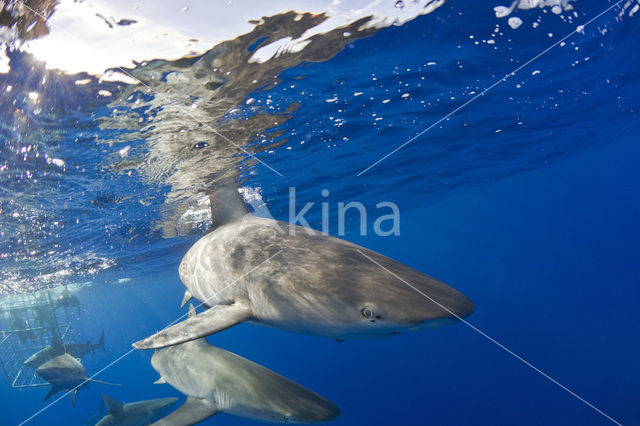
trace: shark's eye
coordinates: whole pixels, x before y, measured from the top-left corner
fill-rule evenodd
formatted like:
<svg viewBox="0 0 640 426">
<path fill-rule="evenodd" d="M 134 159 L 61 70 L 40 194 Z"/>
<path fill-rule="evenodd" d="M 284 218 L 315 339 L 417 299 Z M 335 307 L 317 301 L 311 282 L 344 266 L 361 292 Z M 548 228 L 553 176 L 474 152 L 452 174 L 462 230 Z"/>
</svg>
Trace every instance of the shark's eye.
<svg viewBox="0 0 640 426">
<path fill-rule="evenodd" d="M 361 313 L 364 318 L 369 319 L 373 319 L 375 315 L 374 310 L 371 308 L 367 306 L 366 306 L 361 309 Z"/>
</svg>

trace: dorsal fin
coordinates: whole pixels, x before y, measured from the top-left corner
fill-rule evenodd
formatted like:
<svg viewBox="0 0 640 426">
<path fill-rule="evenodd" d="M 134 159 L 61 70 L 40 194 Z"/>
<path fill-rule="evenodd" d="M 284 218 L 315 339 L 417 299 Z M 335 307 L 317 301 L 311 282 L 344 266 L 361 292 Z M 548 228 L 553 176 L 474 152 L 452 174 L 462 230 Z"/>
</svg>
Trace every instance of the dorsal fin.
<svg viewBox="0 0 640 426">
<path fill-rule="evenodd" d="M 102 394 L 104 395 L 101 395 L 103 401 L 107 409 L 107 413 L 109 414 L 113 414 L 118 413 L 122 411 L 122 403 L 116 400 L 109 396 Z"/>
<path fill-rule="evenodd" d="M 242 197 L 236 188 L 230 187 L 224 187 L 215 191 L 209 195 L 210 199 L 210 204 L 212 219 L 211 231 L 223 225 L 239 220 L 247 214 L 248 210 Z"/>
<path fill-rule="evenodd" d="M 52 338 L 51 347 L 55 349 L 58 349 L 62 347 L 64 345 L 63 344 L 58 333 L 56 332 L 54 332 Z"/>
</svg>

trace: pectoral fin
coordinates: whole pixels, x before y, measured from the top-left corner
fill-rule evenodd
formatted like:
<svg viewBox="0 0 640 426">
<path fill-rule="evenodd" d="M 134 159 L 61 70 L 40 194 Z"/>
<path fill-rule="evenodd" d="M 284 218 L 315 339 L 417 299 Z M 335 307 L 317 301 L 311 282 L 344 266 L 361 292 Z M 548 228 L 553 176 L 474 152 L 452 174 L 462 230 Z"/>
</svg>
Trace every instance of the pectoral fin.
<svg viewBox="0 0 640 426">
<path fill-rule="evenodd" d="M 196 424 L 220 412 L 214 403 L 210 401 L 189 396 L 184 404 L 179 408 L 168 416 L 153 423 L 151 426 L 183 426 Z"/>
<path fill-rule="evenodd" d="M 132 344 L 136 349 L 155 349 L 182 343 L 204 337 L 226 329 L 242 322 L 254 319 L 254 317 L 249 303 L 240 301 L 229 305 L 218 305 L 211 308 L 204 312 L 191 317 L 184 321 L 163 330 L 147 338 Z"/>
<path fill-rule="evenodd" d="M 62 390 L 62 388 L 52 384 L 50 388 L 47 393 L 43 399 L 43 401 L 45 401 L 49 399 L 58 392 Z"/>
</svg>

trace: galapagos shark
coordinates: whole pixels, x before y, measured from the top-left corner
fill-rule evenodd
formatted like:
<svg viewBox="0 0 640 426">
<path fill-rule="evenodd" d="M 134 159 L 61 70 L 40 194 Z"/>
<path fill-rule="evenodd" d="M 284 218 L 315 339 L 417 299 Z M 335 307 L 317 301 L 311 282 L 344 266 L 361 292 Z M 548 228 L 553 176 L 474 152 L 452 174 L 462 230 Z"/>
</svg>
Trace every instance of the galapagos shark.
<svg viewBox="0 0 640 426">
<path fill-rule="evenodd" d="M 239 192 L 233 188 L 223 188 L 211 194 L 212 229 L 189 249 L 179 265 L 179 275 L 187 289 L 182 305 L 194 297 L 210 308 L 206 311 L 133 344 L 138 349 L 161 348 L 216 333 L 242 322 L 247 322 L 298 333 L 327 337 L 341 341 L 347 339 L 372 339 L 386 337 L 409 330 L 435 328 L 454 323 L 472 313 L 474 305 L 465 295 L 433 278 L 392 259 L 347 241 L 329 235 L 291 224 L 254 216 L 249 212 Z"/>
<path fill-rule="evenodd" d="M 63 344 L 60 338 L 57 334 L 53 334 L 51 345 L 33 354 L 23 362 L 23 365 L 36 368 L 45 362 L 62 354 L 67 353 L 76 358 L 83 358 L 88 352 L 93 352 L 97 349 L 101 349 L 106 355 L 108 355 L 104 347 L 104 331 L 102 331 L 99 339 L 96 343 L 92 343 L 89 341 L 80 344 L 72 343 Z"/>
<path fill-rule="evenodd" d="M 92 382 L 116 386 L 118 385 L 88 378 L 84 366 L 75 358 L 70 355 L 65 353 L 46 362 L 36 369 L 36 373 L 50 384 L 51 387 L 45 396 L 43 400 L 47 400 L 57 393 L 63 391 L 71 391 L 69 395 L 73 406 L 75 406 L 75 396 L 78 391 L 87 387 L 88 382 Z"/>
<path fill-rule="evenodd" d="M 340 414 L 339 408 L 321 396 L 268 369 L 232 353 L 209 344 L 206 339 L 202 338 L 162 349 L 156 350 L 151 360 L 152 366 L 161 376 L 157 383 L 167 383 L 187 395 L 186 403 L 168 416 L 152 424 L 152 426 L 176 426 L 191 425 L 202 421 L 218 413 L 225 413 L 241 417 L 257 420 L 284 423 L 309 423 L 335 420 Z M 190 317 L 195 317 L 195 310 L 192 305 L 188 308 Z"/>
<path fill-rule="evenodd" d="M 138 426 L 147 425 L 159 418 L 167 414 L 178 400 L 176 397 L 147 400 L 123 404 L 106 395 L 102 395 L 102 399 L 107 408 L 108 412 L 101 420 L 96 423 L 96 426 Z"/>
</svg>

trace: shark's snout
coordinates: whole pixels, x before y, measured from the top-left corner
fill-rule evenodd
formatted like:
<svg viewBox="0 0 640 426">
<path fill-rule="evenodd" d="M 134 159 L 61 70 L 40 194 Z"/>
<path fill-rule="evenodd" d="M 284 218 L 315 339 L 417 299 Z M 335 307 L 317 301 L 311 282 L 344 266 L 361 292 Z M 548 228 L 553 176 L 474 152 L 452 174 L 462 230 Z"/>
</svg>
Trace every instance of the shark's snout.
<svg viewBox="0 0 640 426">
<path fill-rule="evenodd" d="M 454 301 L 452 305 L 449 309 L 451 314 L 458 319 L 464 318 L 472 314 L 475 308 L 474 304 L 469 298 L 462 294 L 460 294 Z"/>
<path fill-rule="evenodd" d="M 327 422 L 335 420 L 341 415 L 341 410 L 335 405 L 329 401 L 322 398 L 324 400 L 310 406 L 300 406 L 297 411 L 287 415 L 285 421 L 288 423 L 306 423 Z"/>
<path fill-rule="evenodd" d="M 381 314 L 387 311 L 386 319 L 392 324 L 404 325 L 407 329 L 421 329 L 438 328 L 457 323 L 473 313 L 475 305 L 468 297 L 454 289 L 436 281 L 429 283 L 429 287 L 423 288 L 416 287 L 407 289 L 403 293 L 402 298 L 398 297 L 395 306 L 391 305 L 382 310 Z M 383 321 L 386 315 L 382 315 Z"/>
<path fill-rule="evenodd" d="M 472 314 L 474 310 L 474 304 L 470 299 L 463 295 L 459 295 L 461 296 L 455 300 L 455 303 L 450 303 L 449 306 L 442 305 L 443 308 L 440 315 L 435 317 L 431 317 L 421 322 L 419 326 L 415 327 L 415 329 L 430 329 L 439 328 L 458 323 L 466 317 Z"/>
</svg>

